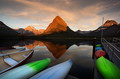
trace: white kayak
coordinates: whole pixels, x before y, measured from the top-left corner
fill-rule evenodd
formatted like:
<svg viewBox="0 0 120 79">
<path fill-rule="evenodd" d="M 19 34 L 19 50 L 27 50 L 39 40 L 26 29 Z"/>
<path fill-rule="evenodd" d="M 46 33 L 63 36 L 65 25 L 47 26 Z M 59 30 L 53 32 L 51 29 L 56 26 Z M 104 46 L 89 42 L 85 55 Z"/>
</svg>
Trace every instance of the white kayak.
<svg viewBox="0 0 120 79">
<path fill-rule="evenodd" d="M 49 68 L 41 72 L 30 78 L 31 79 L 64 79 L 68 73 L 72 65 L 72 60 L 70 60 L 72 59 L 68 60 L 64 62 Z"/>
</svg>

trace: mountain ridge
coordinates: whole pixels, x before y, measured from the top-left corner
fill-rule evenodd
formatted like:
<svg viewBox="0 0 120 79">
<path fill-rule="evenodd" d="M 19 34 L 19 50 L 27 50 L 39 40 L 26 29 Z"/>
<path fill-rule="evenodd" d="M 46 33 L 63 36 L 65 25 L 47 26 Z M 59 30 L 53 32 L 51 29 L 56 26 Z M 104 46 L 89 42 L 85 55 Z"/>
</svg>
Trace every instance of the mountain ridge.
<svg viewBox="0 0 120 79">
<path fill-rule="evenodd" d="M 16 36 L 20 35 L 23 36 L 21 35 L 26 36 L 39 36 L 37 37 L 41 36 L 54 37 L 59 37 L 57 38 L 61 37 L 59 38 L 66 37 L 67 39 L 67 36 L 71 38 L 71 37 L 76 36 L 74 37 L 84 36 L 88 36 L 99 37 L 101 36 L 101 32 L 104 31 L 106 37 L 107 36 L 115 36 L 120 34 L 120 24 L 113 20 L 108 20 L 102 25 L 95 30 L 91 31 L 83 31 L 79 30 L 75 32 L 69 28 L 69 27 L 65 21 L 59 16 L 56 16 L 53 20 L 45 30 L 41 29 L 36 29 L 36 28 L 32 26 L 28 26 L 25 28 L 13 29 L 4 24 L 1 20 L 0 23 L 0 28 L 3 30 L 0 30 L 0 35 L 3 36 Z"/>
<path fill-rule="evenodd" d="M 18 33 L 16 31 L 9 27 L 1 21 L 0 22 L 0 36 L 18 36 Z"/>
<path fill-rule="evenodd" d="M 63 19 L 59 16 L 56 16 L 53 21 L 52 21 L 44 32 L 43 34 L 51 34 L 55 32 L 67 31 L 65 30 L 67 30 L 67 25 Z"/>
<path fill-rule="evenodd" d="M 111 26 L 115 24 L 115 25 L 119 25 L 118 24 L 115 20 L 108 20 L 101 26 L 103 27 L 107 27 Z"/>
<path fill-rule="evenodd" d="M 44 29 L 38 29 L 38 31 L 35 27 L 31 26 L 27 26 L 26 28 L 22 28 L 16 29 L 17 32 L 21 34 L 24 34 L 28 36 L 33 36 L 42 34 L 44 31 Z"/>
<path fill-rule="evenodd" d="M 101 33 L 103 33 L 103 36 L 105 37 L 109 37 L 113 36 L 111 37 L 115 36 L 119 36 L 120 34 L 120 23 L 119 25 L 116 21 L 112 20 L 107 20 L 103 25 L 99 27 L 95 30 L 88 32 L 89 33 L 84 33 L 85 36 L 90 36 L 97 37 L 101 37 Z"/>
</svg>

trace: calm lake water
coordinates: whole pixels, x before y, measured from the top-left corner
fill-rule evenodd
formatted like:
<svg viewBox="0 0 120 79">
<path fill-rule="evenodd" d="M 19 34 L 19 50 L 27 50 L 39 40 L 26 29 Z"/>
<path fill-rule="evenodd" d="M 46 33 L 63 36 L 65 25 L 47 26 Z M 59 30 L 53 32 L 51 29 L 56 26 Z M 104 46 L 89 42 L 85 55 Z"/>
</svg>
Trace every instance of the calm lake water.
<svg viewBox="0 0 120 79">
<path fill-rule="evenodd" d="M 51 58 L 52 61 L 51 62 L 48 67 L 54 66 L 55 65 L 59 63 L 61 63 L 67 60 L 72 59 L 73 63 L 72 67 L 68 75 L 76 77 L 82 79 L 93 79 L 94 77 L 94 62 L 92 58 L 93 50 L 92 41 L 81 41 L 76 43 L 72 41 L 68 43 L 65 44 L 61 43 L 56 43 L 45 41 L 29 40 L 25 40 L 27 41 L 21 41 L 14 43 L 16 44 L 11 45 L 16 48 L 25 47 L 27 49 L 33 49 L 34 47 L 34 53 L 32 57 L 30 58 L 32 59 L 27 60 L 27 62 L 25 63 L 27 63 L 39 60 L 46 58 Z"/>
</svg>

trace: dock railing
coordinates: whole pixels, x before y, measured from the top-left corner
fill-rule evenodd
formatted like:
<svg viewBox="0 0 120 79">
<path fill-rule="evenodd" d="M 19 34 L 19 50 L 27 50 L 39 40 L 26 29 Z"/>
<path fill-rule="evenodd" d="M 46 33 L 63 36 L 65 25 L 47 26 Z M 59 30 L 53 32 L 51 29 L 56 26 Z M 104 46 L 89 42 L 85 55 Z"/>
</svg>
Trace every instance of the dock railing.
<svg viewBox="0 0 120 79">
<path fill-rule="evenodd" d="M 115 46 L 116 45 L 108 41 L 104 38 L 103 37 L 101 42 L 103 46 L 105 51 L 106 51 L 108 55 L 110 60 L 114 63 L 120 68 L 120 49 L 119 49 Z"/>
</svg>

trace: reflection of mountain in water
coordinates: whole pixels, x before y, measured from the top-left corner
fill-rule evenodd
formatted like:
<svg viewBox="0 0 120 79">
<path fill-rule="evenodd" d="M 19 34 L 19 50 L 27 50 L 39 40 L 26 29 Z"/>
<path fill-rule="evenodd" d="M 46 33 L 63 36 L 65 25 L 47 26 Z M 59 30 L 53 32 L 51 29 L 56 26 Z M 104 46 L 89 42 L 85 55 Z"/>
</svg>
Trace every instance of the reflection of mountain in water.
<svg viewBox="0 0 120 79">
<path fill-rule="evenodd" d="M 67 46 L 65 45 L 56 44 L 49 42 L 44 42 L 45 45 L 48 49 L 53 55 L 55 58 L 59 58 L 60 57 L 66 52 L 67 48 Z"/>
<path fill-rule="evenodd" d="M 37 46 L 44 46 L 43 42 L 39 41 L 35 41 L 31 44 L 23 46 L 29 49 L 32 49 L 36 47 Z"/>
<path fill-rule="evenodd" d="M 32 40 L 25 40 L 27 41 L 22 41 L 17 44 L 19 46 L 23 46 L 29 49 L 32 49 L 36 47 L 37 46 L 44 46 L 43 42 L 42 41 Z"/>
<path fill-rule="evenodd" d="M 30 40 L 23 40 L 21 41 L 14 42 L 17 44 L 13 44 L 10 46 L 14 46 L 25 47 L 29 49 L 32 49 L 36 47 L 37 46 L 46 46 L 48 50 L 52 53 L 55 58 L 58 58 L 62 56 L 67 50 L 70 46 L 74 45 L 74 44 L 78 46 L 81 45 L 92 45 L 93 42 L 89 40 L 84 41 L 86 40 L 64 40 L 60 41 L 62 40 L 58 40 L 54 41 L 56 40 L 52 41 L 44 41 Z M 9 43 L 10 42 L 6 43 L 6 48 L 7 47 Z M 3 46 L 4 48 L 5 46 L 5 45 Z"/>
</svg>

